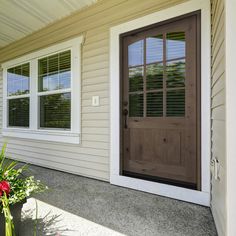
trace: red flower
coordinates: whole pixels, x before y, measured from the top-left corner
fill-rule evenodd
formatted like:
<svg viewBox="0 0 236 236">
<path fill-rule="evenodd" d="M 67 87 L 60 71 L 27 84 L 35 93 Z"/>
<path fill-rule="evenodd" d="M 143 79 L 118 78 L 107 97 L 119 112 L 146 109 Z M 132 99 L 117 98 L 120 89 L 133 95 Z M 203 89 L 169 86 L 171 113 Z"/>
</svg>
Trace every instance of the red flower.
<svg viewBox="0 0 236 236">
<path fill-rule="evenodd" d="M 8 181 L 3 180 L 3 181 L 0 182 L 0 195 L 1 197 L 4 191 L 8 196 L 10 192 L 10 185 Z"/>
</svg>

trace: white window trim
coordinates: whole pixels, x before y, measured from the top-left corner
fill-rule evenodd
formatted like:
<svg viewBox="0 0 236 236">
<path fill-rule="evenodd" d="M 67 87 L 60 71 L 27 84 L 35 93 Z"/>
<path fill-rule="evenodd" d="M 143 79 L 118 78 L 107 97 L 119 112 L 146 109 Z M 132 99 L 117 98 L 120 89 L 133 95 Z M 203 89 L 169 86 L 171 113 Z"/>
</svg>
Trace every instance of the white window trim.
<svg viewBox="0 0 236 236">
<path fill-rule="evenodd" d="M 110 99 L 111 143 L 110 156 L 111 160 L 110 169 L 110 183 L 117 185 L 152 193 L 203 205 L 208 206 L 210 205 L 210 157 L 211 153 L 210 134 L 211 130 L 210 123 L 210 99 L 211 89 L 210 82 L 211 78 L 210 74 L 211 68 L 211 39 L 210 16 L 210 0 L 191 0 L 189 1 L 151 14 L 113 27 L 110 30 Z M 201 191 L 193 190 L 139 179 L 123 176 L 120 173 L 120 93 L 119 88 L 120 72 L 119 57 L 120 53 L 119 42 L 119 38 L 121 34 L 127 32 L 169 19 L 189 13 L 197 10 L 201 10 L 201 76 L 201 84 Z"/>
<path fill-rule="evenodd" d="M 72 143 L 76 144 L 80 143 L 81 121 L 81 45 L 83 40 L 82 36 L 72 39 L 46 48 L 26 55 L 16 59 L 6 62 L 2 64 L 3 72 L 3 126 L 2 135 L 6 137 L 13 137 L 31 139 L 59 142 Z M 38 90 L 38 75 L 37 71 L 38 65 L 38 59 L 41 57 L 45 57 L 51 54 L 54 54 L 71 49 L 71 88 L 52 92 L 54 94 L 58 92 L 62 93 L 64 91 L 71 91 L 71 130 L 42 129 L 38 129 L 38 120 L 39 115 L 38 108 L 38 98 L 39 93 Z M 8 127 L 7 124 L 7 69 L 25 63 L 30 61 L 30 94 L 29 92 L 30 100 L 30 122 L 29 128 L 12 127 Z"/>
</svg>

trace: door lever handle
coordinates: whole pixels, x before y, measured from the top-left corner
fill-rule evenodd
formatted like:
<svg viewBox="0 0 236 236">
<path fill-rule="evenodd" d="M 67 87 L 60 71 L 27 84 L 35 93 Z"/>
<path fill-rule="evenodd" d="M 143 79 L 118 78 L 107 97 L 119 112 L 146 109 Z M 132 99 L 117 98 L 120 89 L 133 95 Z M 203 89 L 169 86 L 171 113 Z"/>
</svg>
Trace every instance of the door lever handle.
<svg viewBox="0 0 236 236">
<path fill-rule="evenodd" d="M 124 119 L 125 117 L 124 124 L 124 128 L 127 129 L 127 122 L 128 110 L 126 109 L 123 110 L 123 115 L 125 116 Z"/>
</svg>

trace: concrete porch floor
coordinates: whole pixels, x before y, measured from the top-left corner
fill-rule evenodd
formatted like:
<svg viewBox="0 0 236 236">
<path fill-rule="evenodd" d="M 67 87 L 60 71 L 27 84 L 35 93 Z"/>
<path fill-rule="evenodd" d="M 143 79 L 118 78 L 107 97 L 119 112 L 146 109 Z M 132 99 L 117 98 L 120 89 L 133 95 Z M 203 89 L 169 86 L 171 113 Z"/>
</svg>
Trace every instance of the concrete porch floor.
<svg viewBox="0 0 236 236">
<path fill-rule="evenodd" d="M 50 190 L 42 194 L 35 196 L 36 200 L 31 197 L 23 207 L 21 236 L 32 236 L 36 224 L 38 231 L 37 236 L 52 235 L 78 236 L 83 235 L 101 236 L 106 235 L 159 236 L 209 236 L 217 235 L 210 209 L 205 207 L 154 195 L 124 188 L 113 186 L 108 183 L 45 168 L 35 166 L 31 166 L 29 174 L 40 180 L 49 186 Z M 36 216 L 36 202 L 37 204 L 37 222 L 31 218 Z"/>
</svg>

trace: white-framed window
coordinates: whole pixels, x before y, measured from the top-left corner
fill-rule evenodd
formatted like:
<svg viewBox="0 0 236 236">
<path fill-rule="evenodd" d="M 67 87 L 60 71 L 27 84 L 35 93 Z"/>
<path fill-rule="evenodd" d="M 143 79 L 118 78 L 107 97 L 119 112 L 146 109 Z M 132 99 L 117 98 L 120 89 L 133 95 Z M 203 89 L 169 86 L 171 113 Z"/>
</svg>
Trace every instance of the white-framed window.
<svg viewBox="0 0 236 236">
<path fill-rule="evenodd" d="M 81 93 L 81 49 L 82 37 L 78 37 L 49 47 L 41 50 L 7 62 L 2 65 L 3 69 L 3 136 L 34 139 L 59 142 L 80 143 L 80 113 L 81 109 L 80 105 Z"/>
</svg>

